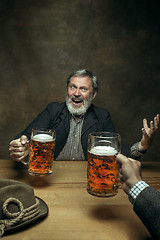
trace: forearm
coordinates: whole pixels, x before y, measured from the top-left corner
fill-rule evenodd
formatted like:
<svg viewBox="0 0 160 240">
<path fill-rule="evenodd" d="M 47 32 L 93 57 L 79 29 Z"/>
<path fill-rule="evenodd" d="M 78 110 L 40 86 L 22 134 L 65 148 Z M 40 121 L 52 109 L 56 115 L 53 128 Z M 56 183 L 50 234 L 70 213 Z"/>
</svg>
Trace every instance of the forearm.
<svg viewBox="0 0 160 240">
<path fill-rule="evenodd" d="M 151 187 L 147 187 L 139 194 L 133 204 L 133 207 L 135 212 L 141 220 L 148 230 L 152 236 L 156 239 L 160 239 L 160 196 L 160 192 L 159 192 L 155 189 Z"/>
</svg>

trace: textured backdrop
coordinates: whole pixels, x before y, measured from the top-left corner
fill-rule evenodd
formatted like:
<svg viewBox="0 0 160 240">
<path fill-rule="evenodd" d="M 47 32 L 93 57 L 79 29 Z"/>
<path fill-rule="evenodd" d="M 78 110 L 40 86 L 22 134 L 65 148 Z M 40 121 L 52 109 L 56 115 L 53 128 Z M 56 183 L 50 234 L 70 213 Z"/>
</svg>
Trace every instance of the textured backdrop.
<svg viewBox="0 0 160 240">
<path fill-rule="evenodd" d="M 66 78 L 73 71 L 80 69 L 86 68 L 94 72 L 98 76 L 100 88 L 98 95 L 94 103 L 98 106 L 109 110 L 117 131 L 121 134 L 124 143 L 129 143 L 140 140 L 141 136 L 142 119 L 145 117 L 150 121 L 160 110 L 160 13 L 160 5 L 159 1 L 150 0 L 135 0 L 131 1 L 111 0 L 8 0 L 0 0 L 0 134 L 0 158 L 8 158 L 8 145 L 11 139 L 29 123 L 49 102 L 54 101 L 63 102 L 66 88 Z M 159 161 L 160 149 L 160 131 L 158 131 L 151 149 L 148 152 L 143 158 L 147 160 Z"/>
</svg>

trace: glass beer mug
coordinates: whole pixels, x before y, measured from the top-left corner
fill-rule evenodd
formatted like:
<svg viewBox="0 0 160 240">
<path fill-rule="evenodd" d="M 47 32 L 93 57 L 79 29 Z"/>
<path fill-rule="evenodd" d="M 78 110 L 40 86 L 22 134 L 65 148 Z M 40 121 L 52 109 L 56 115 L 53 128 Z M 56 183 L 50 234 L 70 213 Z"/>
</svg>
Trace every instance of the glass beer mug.
<svg viewBox="0 0 160 240">
<path fill-rule="evenodd" d="M 35 176 L 39 176 L 50 175 L 52 172 L 52 168 L 54 156 L 55 146 L 55 141 L 56 135 L 54 131 L 46 129 L 39 130 L 33 129 L 31 134 L 30 145 L 30 150 L 28 166 L 28 170 L 29 174 Z"/>
<path fill-rule="evenodd" d="M 88 143 L 88 160 L 87 179 L 88 177 L 87 186 L 87 191 L 91 194 L 100 197 L 108 197 L 116 195 L 118 191 L 119 185 L 118 180 L 119 164 L 115 162 L 115 157 L 117 153 L 120 153 L 121 147 L 121 139 L 120 135 L 116 133 L 106 132 L 94 132 L 96 133 L 91 133 L 89 134 Z"/>
</svg>

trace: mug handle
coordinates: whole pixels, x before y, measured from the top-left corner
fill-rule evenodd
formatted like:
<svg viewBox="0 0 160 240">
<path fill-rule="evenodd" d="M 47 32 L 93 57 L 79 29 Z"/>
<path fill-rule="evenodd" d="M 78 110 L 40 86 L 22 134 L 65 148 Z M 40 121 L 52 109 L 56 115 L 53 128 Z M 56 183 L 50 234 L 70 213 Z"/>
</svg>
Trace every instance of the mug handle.
<svg viewBox="0 0 160 240">
<path fill-rule="evenodd" d="M 22 160 L 20 161 L 26 166 L 28 166 L 28 161 L 29 163 L 28 157 L 27 157 Z"/>
</svg>

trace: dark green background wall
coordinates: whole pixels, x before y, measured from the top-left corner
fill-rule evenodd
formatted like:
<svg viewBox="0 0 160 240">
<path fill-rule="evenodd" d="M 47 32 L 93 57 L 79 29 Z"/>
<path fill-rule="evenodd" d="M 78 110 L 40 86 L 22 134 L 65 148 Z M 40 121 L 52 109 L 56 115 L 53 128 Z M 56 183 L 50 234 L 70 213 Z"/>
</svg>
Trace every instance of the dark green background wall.
<svg viewBox="0 0 160 240">
<path fill-rule="evenodd" d="M 8 158 L 8 145 L 11 139 L 20 131 L 51 101 L 58 101 L 63 102 L 66 88 L 66 78 L 71 72 L 79 69 L 86 68 L 94 72 L 98 76 L 100 87 L 99 93 L 94 103 L 98 106 L 106 108 L 109 110 L 117 131 L 121 134 L 123 142 L 130 143 L 139 140 L 141 137 L 142 120 L 144 116 L 150 121 L 160 110 L 160 30 L 160 2 L 152 0 L 126 0 L 124 1 L 117 0 L 0 0 L 0 158 Z M 148 152 L 142 159 L 159 161 L 160 149 L 160 131 L 158 131 L 151 149 Z"/>
</svg>

